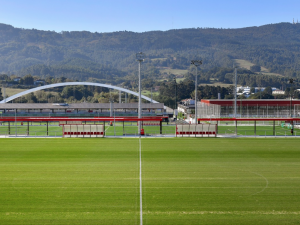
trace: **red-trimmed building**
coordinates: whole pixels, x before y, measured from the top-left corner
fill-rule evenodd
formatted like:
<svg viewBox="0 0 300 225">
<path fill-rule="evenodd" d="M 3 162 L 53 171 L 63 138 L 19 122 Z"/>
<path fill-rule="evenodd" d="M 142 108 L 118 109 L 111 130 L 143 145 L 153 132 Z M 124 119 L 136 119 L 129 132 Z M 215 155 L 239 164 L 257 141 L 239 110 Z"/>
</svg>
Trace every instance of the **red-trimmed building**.
<svg viewBox="0 0 300 225">
<path fill-rule="evenodd" d="M 237 99 L 237 117 L 255 117 L 272 118 L 276 118 L 285 117 L 283 118 L 292 117 L 296 117 L 300 116 L 300 100 L 292 99 L 293 100 L 287 99 Z M 234 99 L 203 99 L 197 104 L 198 110 L 198 118 L 210 118 L 233 117 L 234 113 Z"/>
</svg>

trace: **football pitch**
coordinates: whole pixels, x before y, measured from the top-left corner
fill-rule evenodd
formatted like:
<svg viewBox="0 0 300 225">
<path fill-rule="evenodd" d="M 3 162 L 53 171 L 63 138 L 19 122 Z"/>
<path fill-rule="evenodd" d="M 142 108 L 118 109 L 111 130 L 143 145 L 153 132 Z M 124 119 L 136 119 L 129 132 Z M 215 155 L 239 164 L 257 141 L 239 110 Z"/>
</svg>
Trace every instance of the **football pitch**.
<svg viewBox="0 0 300 225">
<path fill-rule="evenodd" d="M 27 139 L 1 139 L 0 160 L 0 224 L 115 224 L 141 224 L 140 215 L 142 210 L 142 224 L 185 224 L 189 225 L 198 224 L 300 224 L 300 158 L 299 139 L 263 139 L 187 138 L 143 138 L 55 139 L 44 138 L 40 139 L 29 138 Z M 140 181 L 142 185 L 142 192 L 140 192 Z M 140 164 L 142 169 L 140 178 Z M 142 199 L 142 207 L 139 206 Z"/>
<path fill-rule="evenodd" d="M 286 128 L 288 127 L 275 126 L 275 130 L 273 132 L 273 126 L 256 126 L 256 130 L 255 131 L 254 126 L 238 126 L 237 129 L 237 135 L 241 135 L 250 136 L 248 135 L 255 136 L 253 135 L 262 136 L 292 136 L 291 131 L 291 129 Z M 234 126 L 218 126 L 218 134 L 235 134 L 235 129 L 237 128 Z M 300 134 L 300 130 L 296 128 L 294 128 L 294 136 L 299 136 Z"/>
</svg>

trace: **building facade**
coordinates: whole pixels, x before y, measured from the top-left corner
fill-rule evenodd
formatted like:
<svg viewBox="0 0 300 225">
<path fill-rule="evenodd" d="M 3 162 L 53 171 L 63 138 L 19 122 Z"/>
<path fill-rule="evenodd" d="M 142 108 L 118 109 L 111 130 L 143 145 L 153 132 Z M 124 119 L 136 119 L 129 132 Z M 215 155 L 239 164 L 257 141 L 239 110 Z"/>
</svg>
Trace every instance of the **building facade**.
<svg viewBox="0 0 300 225">
<path fill-rule="evenodd" d="M 300 117 L 300 100 L 292 99 L 237 99 L 237 112 L 236 117 L 239 118 L 279 118 Z M 222 100 L 214 99 L 207 100 L 203 99 L 197 103 L 198 114 L 198 118 L 221 118 L 234 117 L 234 99 L 226 99 Z"/>
</svg>

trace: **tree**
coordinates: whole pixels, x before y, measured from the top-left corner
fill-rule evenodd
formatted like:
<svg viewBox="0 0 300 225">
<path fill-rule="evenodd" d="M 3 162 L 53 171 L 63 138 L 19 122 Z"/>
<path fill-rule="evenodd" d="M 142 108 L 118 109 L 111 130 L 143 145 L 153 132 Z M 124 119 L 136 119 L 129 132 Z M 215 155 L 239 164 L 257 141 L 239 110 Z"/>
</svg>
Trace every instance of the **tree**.
<svg viewBox="0 0 300 225">
<path fill-rule="evenodd" d="M 34 83 L 34 78 L 29 74 L 27 75 L 22 78 L 20 84 L 22 81 L 23 84 L 28 85 L 33 85 Z"/>
<path fill-rule="evenodd" d="M 238 96 L 238 99 L 246 99 L 246 96 L 243 94 L 242 94 Z"/>
<path fill-rule="evenodd" d="M 250 65 L 250 70 L 253 72 L 261 72 L 261 66 L 257 65 L 252 65 L 251 67 Z"/>
<path fill-rule="evenodd" d="M 272 88 L 269 86 L 265 88 L 263 92 L 263 94 L 267 94 L 272 95 Z"/>
</svg>

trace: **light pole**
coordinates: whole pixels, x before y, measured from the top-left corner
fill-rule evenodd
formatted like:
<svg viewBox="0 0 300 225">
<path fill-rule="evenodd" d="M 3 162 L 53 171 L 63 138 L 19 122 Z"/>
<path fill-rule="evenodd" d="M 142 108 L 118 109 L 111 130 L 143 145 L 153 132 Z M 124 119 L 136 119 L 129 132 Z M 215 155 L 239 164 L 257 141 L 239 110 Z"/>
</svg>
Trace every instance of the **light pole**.
<svg viewBox="0 0 300 225">
<path fill-rule="evenodd" d="M 197 79 L 197 74 L 198 76 L 197 70 L 198 66 L 202 65 L 202 60 L 191 60 L 191 64 L 195 66 L 196 68 L 195 84 L 195 124 L 197 124 L 197 86 L 198 88 Z"/>
<path fill-rule="evenodd" d="M 176 78 L 174 78 L 175 90 L 175 118 L 177 118 L 177 112 L 176 114 L 177 110 L 177 85 Z"/>
<path fill-rule="evenodd" d="M 234 118 L 238 117 L 237 116 L 237 69 L 235 66 L 235 79 L 234 94 Z"/>
<path fill-rule="evenodd" d="M 175 109 L 177 109 L 177 85 L 176 78 L 174 78 L 175 90 Z"/>
<path fill-rule="evenodd" d="M 141 67 L 141 63 L 144 61 L 145 55 L 143 52 L 138 52 L 140 53 L 136 53 L 136 58 L 139 63 L 139 70 L 138 68 L 139 74 L 138 72 L 139 76 L 139 94 L 138 111 L 138 117 L 140 120 L 141 116 L 141 77 L 140 73 Z M 141 133 L 141 121 L 138 121 L 138 132 L 140 136 Z"/>
</svg>

